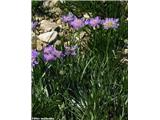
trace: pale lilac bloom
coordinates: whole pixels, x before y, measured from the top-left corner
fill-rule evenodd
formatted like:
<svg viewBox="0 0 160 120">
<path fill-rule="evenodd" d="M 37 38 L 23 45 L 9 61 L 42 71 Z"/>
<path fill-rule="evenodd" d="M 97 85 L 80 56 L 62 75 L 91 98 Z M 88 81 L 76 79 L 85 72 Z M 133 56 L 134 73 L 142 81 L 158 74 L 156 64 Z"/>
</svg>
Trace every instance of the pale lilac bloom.
<svg viewBox="0 0 160 120">
<path fill-rule="evenodd" d="M 89 19 L 88 24 L 93 27 L 98 27 L 101 22 L 100 16 L 99 18 L 97 15 L 97 17 Z"/>
<path fill-rule="evenodd" d="M 71 13 L 70 13 L 67 15 L 62 16 L 62 21 L 65 22 L 70 22 L 72 21 L 77 17 L 75 16 Z"/>
<path fill-rule="evenodd" d="M 102 24 L 105 30 L 106 29 L 113 28 L 114 29 L 118 28 L 119 24 L 118 23 L 119 19 L 111 18 L 106 18 L 106 19 L 102 21 Z"/>
<path fill-rule="evenodd" d="M 37 60 L 38 52 L 36 50 L 32 50 L 32 67 L 33 67 L 38 64 Z"/>
<path fill-rule="evenodd" d="M 32 30 L 33 30 L 37 27 L 38 23 L 39 22 L 32 22 Z"/>
<path fill-rule="evenodd" d="M 65 48 L 64 55 L 68 56 L 72 55 L 70 56 L 75 56 L 76 54 L 76 49 L 79 47 L 75 46 L 70 46 L 72 47 L 65 46 Z"/>
<path fill-rule="evenodd" d="M 57 50 L 54 46 L 53 51 L 54 49 L 53 55 L 57 58 L 61 58 L 62 52 L 62 51 Z"/>
<path fill-rule="evenodd" d="M 62 52 L 57 50 L 55 50 L 57 49 L 51 46 L 48 46 L 44 48 L 43 51 L 43 56 L 46 61 L 56 60 L 56 59 L 61 57 Z"/>
<path fill-rule="evenodd" d="M 75 18 L 74 20 L 70 22 L 70 24 L 74 29 L 79 30 L 77 29 L 82 28 L 85 24 L 85 20 L 83 18 L 79 19 L 80 18 Z"/>
<path fill-rule="evenodd" d="M 84 23 L 86 25 L 88 25 L 90 21 L 89 19 L 86 19 Z"/>
<path fill-rule="evenodd" d="M 49 61 L 57 59 L 52 55 L 53 49 L 53 47 L 49 46 L 47 47 L 45 47 L 43 51 L 43 56 L 45 61 Z"/>
</svg>

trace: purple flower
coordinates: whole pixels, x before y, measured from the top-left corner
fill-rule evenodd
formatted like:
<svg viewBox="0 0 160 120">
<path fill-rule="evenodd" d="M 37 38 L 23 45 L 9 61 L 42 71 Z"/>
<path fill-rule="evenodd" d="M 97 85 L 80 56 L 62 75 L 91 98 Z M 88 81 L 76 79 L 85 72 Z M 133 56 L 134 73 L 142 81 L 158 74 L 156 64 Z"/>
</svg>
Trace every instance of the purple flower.
<svg viewBox="0 0 160 120">
<path fill-rule="evenodd" d="M 70 22 L 74 20 L 76 18 L 73 14 L 69 13 L 68 15 L 64 16 L 62 16 L 62 21 L 65 22 Z"/>
<path fill-rule="evenodd" d="M 72 47 L 65 46 L 65 48 L 64 55 L 68 56 L 72 55 L 70 56 L 75 56 L 76 54 L 76 49 L 79 47 L 75 46 L 70 46 Z"/>
<path fill-rule="evenodd" d="M 70 22 L 70 24 L 74 29 L 78 30 L 78 29 L 83 27 L 85 24 L 84 19 L 82 17 L 81 19 L 75 18 L 74 20 Z"/>
<path fill-rule="evenodd" d="M 102 21 L 102 24 L 105 30 L 106 29 L 113 28 L 114 29 L 118 28 L 119 24 L 118 23 L 119 19 L 111 18 L 106 18 L 106 19 Z"/>
<path fill-rule="evenodd" d="M 89 19 L 86 19 L 84 23 L 86 25 L 88 25 L 90 21 Z"/>
<path fill-rule="evenodd" d="M 101 22 L 100 18 L 98 16 L 94 18 L 91 18 L 88 22 L 89 25 L 93 27 L 98 27 Z"/>
<path fill-rule="evenodd" d="M 32 30 L 34 30 L 38 24 L 38 22 L 32 22 Z"/>
<path fill-rule="evenodd" d="M 46 61 L 56 60 L 56 59 L 61 57 L 62 52 L 57 50 L 55 50 L 57 49 L 51 46 L 48 46 L 44 48 L 43 51 L 43 56 Z"/>
<path fill-rule="evenodd" d="M 37 60 L 38 52 L 36 50 L 32 50 L 32 67 L 33 67 L 38 64 Z"/>
</svg>

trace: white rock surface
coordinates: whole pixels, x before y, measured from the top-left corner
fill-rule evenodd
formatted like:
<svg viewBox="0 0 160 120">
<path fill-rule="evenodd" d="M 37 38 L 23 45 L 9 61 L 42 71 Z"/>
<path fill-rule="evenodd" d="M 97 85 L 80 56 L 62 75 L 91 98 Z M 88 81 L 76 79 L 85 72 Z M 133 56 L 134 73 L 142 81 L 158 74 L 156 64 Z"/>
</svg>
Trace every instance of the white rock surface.
<svg viewBox="0 0 160 120">
<path fill-rule="evenodd" d="M 55 40 L 58 34 L 56 31 L 50 31 L 52 32 L 48 32 L 40 34 L 38 37 L 41 41 L 46 42 L 47 42 L 47 43 Z"/>
<path fill-rule="evenodd" d="M 49 32 L 51 30 L 56 28 L 57 26 L 57 24 L 48 20 L 42 20 L 40 23 L 40 29 L 44 31 L 45 32 Z"/>
<path fill-rule="evenodd" d="M 55 47 L 61 45 L 63 43 L 59 40 L 57 40 L 54 45 Z"/>
<path fill-rule="evenodd" d="M 47 45 L 47 43 L 40 41 L 42 40 L 37 40 L 36 44 L 36 48 L 39 52 L 40 51 Z"/>
<path fill-rule="evenodd" d="M 52 7 L 59 1 L 57 0 L 45 0 L 44 3 L 44 7 Z"/>
</svg>

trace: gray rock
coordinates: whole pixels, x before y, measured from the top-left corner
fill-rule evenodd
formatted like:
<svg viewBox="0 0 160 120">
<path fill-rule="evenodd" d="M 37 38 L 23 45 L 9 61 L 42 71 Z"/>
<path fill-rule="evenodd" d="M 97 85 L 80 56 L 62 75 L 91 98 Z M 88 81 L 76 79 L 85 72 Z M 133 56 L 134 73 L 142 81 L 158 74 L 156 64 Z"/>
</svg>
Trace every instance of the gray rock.
<svg viewBox="0 0 160 120">
<path fill-rule="evenodd" d="M 62 27 L 61 23 L 62 24 L 61 18 L 60 20 L 59 18 L 56 22 L 58 26 L 59 25 L 61 27 Z"/>
<path fill-rule="evenodd" d="M 36 48 L 39 52 L 40 51 L 48 44 L 40 40 L 37 40 L 36 43 Z"/>
<path fill-rule="evenodd" d="M 52 7 L 59 1 L 57 0 L 45 0 L 43 4 L 45 8 L 46 7 Z"/>
<path fill-rule="evenodd" d="M 84 18 L 89 19 L 90 17 L 87 13 L 83 15 Z"/>
<path fill-rule="evenodd" d="M 86 32 L 83 32 L 83 30 L 80 34 L 80 39 L 81 39 L 85 36 Z"/>
<path fill-rule="evenodd" d="M 45 32 L 47 32 L 54 29 L 58 26 L 55 22 L 52 22 L 48 20 L 42 20 L 40 23 L 40 29 L 44 31 Z"/>
<path fill-rule="evenodd" d="M 50 42 L 54 41 L 56 38 L 58 34 L 56 31 L 50 31 L 52 32 L 48 32 L 40 34 L 38 37 L 41 41 L 49 43 Z"/>
<path fill-rule="evenodd" d="M 57 40 L 54 44 L 55 47 L 61 45 L 63 43 L 59 40 Z"/>
<path fill-rule="evenodd" d="M 59 15 L 63 12 L 62 11 L 60 8 L 56 7 L 53 8 L 49 11 L 53 13 L 55 13 L 53 14 Z"/>
<path fill-rule="evenodd" d="M 36 49 L 36 42 L 38 38 L 35 36 L 35 33 L 32 33 L 32 49 Z"/>
</svg>

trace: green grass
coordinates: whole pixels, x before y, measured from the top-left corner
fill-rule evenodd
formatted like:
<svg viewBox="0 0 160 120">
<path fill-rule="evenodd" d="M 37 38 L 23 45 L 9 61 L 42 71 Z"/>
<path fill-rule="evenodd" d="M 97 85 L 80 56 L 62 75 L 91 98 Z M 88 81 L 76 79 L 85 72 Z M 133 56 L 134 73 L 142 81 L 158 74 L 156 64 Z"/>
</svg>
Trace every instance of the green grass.
<svg viewBox="0 0 160 120">
<path fill-rule="evenodd" d="M 110 17 L 116 17 L 120 19 L 120 27 L 116 30 L 103 30 L 101 27 L 97 30 L 91 30 L 90 39 L 88 46 L 90 49 L 85 51 L 85 54 L 81 54 L 81 50 L 79 46 L 77 57 L 69 57 L 65 59 L 61 59 L 47 64 L 43 62 L 42 57 L 39 57 L 39 64 L 33 69 L 32 74 L 32 117 L 40 117 L 38 118 L 47 117 L 52 117 L 56 120 L 128 120 L 128 73 L 127 64 L 120 62 L 123 57 L 119 51 L 123 49 L 126 45 L 124 40 L 128 39 L 128 28 L 127 24 L 125 20 L 127 16 L 127 10 L 125 10 L 126 3 L 123 4 L 119 2 L 107 2 L 104 4 L 97 4 L 94 2 L 85 2 L 86 4 L 82 2 L 65 2 L 67 3 L 60 6 L 66 7 L 64 11 L 69 11 L 73 7 L 78 7 L 74 12 L 74 9 L 71 10 L 76 14 L 81 11 L 86 12 L 88 11 L 93 13 L 93 15 L 102 14 L 99 9 L 107 8 L 104 10 L 111 10 L 106 12 L 103 16 L 110 14 Z M 106 6 L 109 4 L 110 7 Z"/>
</svg>

